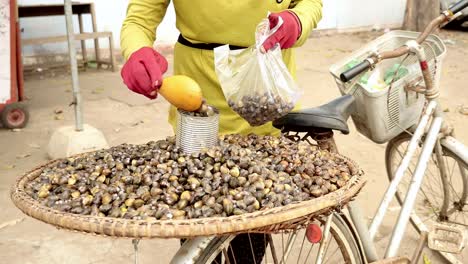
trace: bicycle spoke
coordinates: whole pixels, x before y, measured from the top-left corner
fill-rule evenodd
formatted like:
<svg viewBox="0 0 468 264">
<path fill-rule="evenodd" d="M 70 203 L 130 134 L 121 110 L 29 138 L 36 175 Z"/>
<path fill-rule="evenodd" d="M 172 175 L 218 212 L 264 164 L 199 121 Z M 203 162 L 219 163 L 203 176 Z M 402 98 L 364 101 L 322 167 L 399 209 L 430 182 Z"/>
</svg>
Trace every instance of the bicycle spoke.
<svg viewBox="0 0 468 264">
<path fill-rule="evenodd" d="M 331 243 L 331 241 L 330 241 L 333 236 L 331 235 L 330 230 L 328 230 L 329 234 L 328 232 L 329 237 L 327 239 L 325 235 L 324 238 L 321 242 L 320 244 L 321 244 L 318 251 L 317 256 L 319 256 L 321 252 L 322 243 L 325 243 L 325 247 L 326 247 L 323 251 L 322 259 L 321 263 L 324 264 L 325 256 L 326 252 L 327 252 L 329 247 Z"/>
<path fill-rule="evenodd" d="M 450 205 L 455 205 L 455 203 L 461 203 L 465 204 L 465 201 L 460 201 L 462 200 L 461 196 L 463 191 L 463 187 L 461 187 L 461 191 L 457 191 L 454 186 L 463 186 L 463 182 L 454 182 L 454 178 L 455 172 L 460 172 L 460 176 L 463 177 L 465 168 L 457 162 L 459 161 L 452 158 L 453 162 L 450 164 L 448 160 L 449 157 L 445 156 L 445 160 L 447 164 L 447 171 L 450 177 L 449 177 L 448 181 L 450 192 Z M 466 225 L 466 216 L 463 210 L 459 210 L 455 206 L 447 211 L 447 217 L 451 218 L 450 222 L 460 225 Z M 458 175 L 456 179 L 460 178 Z"/>
<path fill-rule="evenodd" d="M 300 259 L 304 244 L 306 236 L 306 234 L 304 234 L 300 250 L 298 258 L 297 263 L 299 263 Z"/>
<path fill-rule="evenodd" d="M 337 247 L 333 252 L 333 254 L 327 258 L 324 262 L 324 264 L 328 263 L 328 262 L 331 258 L 331 256 L 334 256 L 339 249 L 339 247 Z"/>
<path fill-rule="evenodd" d="M 424 188 L 421 188 L 421 192 L 425 198 L 426 202 L 427 200 L 433 212 L 435 209 L 432 204 L 431 200 L 433 200 L 428 197 L 435 197 L 442 198 L 440 194 L 436 193 L 433 189 L 432 185 L 427 182 L 428 181 L 423 181 L 423 185 L 427 186 L 431 189 L 433 193 L 432 195 L 428 195 L 424 190 Z M 405 186 L 409 186 L 410 182 L 412 179 L 412 175 L 414 175 L 414 171 L 413 170 L 416 166 L 414 159 L 412 159 L 408 167 L 406 177 L 403 178 L 402 183 L 405 183 Z M 397 168 L 401 162 L 401 161 L 404 157 L 404 155 L 401 150 L 401 146 L 400 146 L 396 148 L 396 151 L 400 157 L 400 160 L 396 161 L 395 164 L 395 168 Z M 401 192 L 402 198 L 406 197 L 406 193 L 402 193 L 401 189 L 399 192 L 400 194 Z M 432 172 L 433 171 L 428 170 L 425 172 L 429 172 L 430 176 L 434 176 Z M 416 157 L 419 156 L 419 149 L 417 149 L 416 152 Z M 427 179 L 430 178 L 434 178 L 432 177 L 427 177 L 428 176 L 424 177 Z M 406 192 L 408 188 L 406 188 L 404 192 Z M 440 186 L 440 182 L 438 182 L 439 187 Z M 404 149 L 408 147 L 403 147 Z"/>
<path fill-rule="evenodd" d="M 462 223 L 464 224 L 461 223 L 448 220 L 448 221 L 445 222 L 449 223 L 463 226 L 468 227 L 468 224 Z"/>
<path fill-rule="evenodd" d="M 457 200 L 460 200 L 461 198 L 458 194 L 458 193 L 453 186 L 453 173 L 455 170 L 455 166 L 457 165 L 459 166 L 458 162 L 454 161 L 452 168 L 452 170 L 451 174 L 448 175 L 451 175 L 450 180 L 450 186 L 454 194 L 457 195 Z"/>
<path fill-rule="evenodd" d="M 440 178 L 435 176 L 439 174 L 434 174 L 432 170 L 431 169 L 431 164 L 430 162 L 431 158 L 433 162 L 436 163 L 437 163 L 435 156 L 436 155 L 431 155 L 430 160 L 429 160 L 428 161 L 428 165 L 425 172 L 426 174 L 430 174 L 425 177 L 425 179 L 431 178 L 435 178 L 438 179 Z M 440 188 L 438 189 L 442 189 L 442 185 L 441 181 L 437 181 L 438 184 Z M 416 163 L 412 163 L 416 169 L 417 164 Z M 436 173 L 438 173 L 438 169 L 436 169 Z M 420 153 L 418 153 L 418 156 L 420 156 Z M 430 185 L 430 186 L 432 190 L 432 185 Z M 414 174 L 413 171 L 412 174 Z M 430 176 L 432 177 L 427 177 Z"/>
<path fill-rule="evenodd" d="M 457 213 L 459 215 L 463 217 L 461 217 L 463 220 L 464 225 L 466 222 L 466 216 L 465 218 L 466 214 L 464 214 L 468 211 L 461 210 L 463 211 L 458 210 Z"/>
<path fill-rule="evenodd" d="M 325 251 L 326 252 L 328 252 L 328 250 L 331 244 L 332 244 L 331 241 L 328 242 L 330 243 L 328 243 L 326 248 Z M 331 235 L 331 232 L 329 238 L 330 240 L 334 237 Z"/>
<path fill-rule="evenodd" d="M 449 175 L 452 175 L 451 179 L 452 181 L 454 170 L 455 172 L 455 165 L 459 164 L 455 161 L 453 164 L 452 169 Z M 449 166 L 446 167 L 448 168 Z M 448 164 L 448 162 L 446 163 Z"/>
<path fill-rule="evenodd" d="M 398 148 L 396 150 L 398 154 L 399 154 L 401 159 L 405 158 L 404 157 L 404 153 L 403 155 Z"/>
<path fill-rule="evenodd" d="M 426 183 L 424 185 L 431 189 L 432 193 L 429 195 L 424 188 L 420 188 L 420 191 L 424 196 L 429 203 L 431 204 L 433 204 L 429 202 L 431 201 L 430 197 L 434 197 L 438 198 L 443 199 L 443 196 L 437 192 L 433 189 L 433 184 L 429 184 L 426 180 Z M 428 178 L 426 175 L 426 179 Z"/>
<path fill-rule="evenodd" d="M 304 264 L 307 264 L 307 262 L 312 251 L 312 249 L 313 249 L 315 244 L 312 244 L 309 250 L 306 258 L 304 262 Z"/>
<path fill-rule="evenodd" d="M 458 219 L 458 215 L 459 217 L 462 213 L 459 211 L 455 211 L 455 215 L 454 219 L 457 220 Z M 462 217 L 463 221 L 463 224 L 458 222 L 456 222 L 460 225 L 465 225 L 464 217 Z"/>
<path fill-rule="evenodd" d="M 427 223 L 428 220 L 434 221 L 433 216 L 428 216 L 428 217 L 421 219 L 420 217 L 421 222 L 426 223 Z"/>
<path fill-rule="evenodd" d="M 227 250 L 224 248 L 222 252 L 223 252 L 224 257 L 225 261 L 226 264 L 230 264 L 230 259 L 229 261 Z"/>
<path fill-rule="evenodd" d="M 284 252 L 281 263 L 286 263 L 286 262 L 288 258 L 293 245 L 297 237 L 296 231 L 292 231 L 290 235 L 287 243 L 286 252 Z"/>
<path fill-rule="evenodd" d="M 273 240 L 272 235 L 270 235 L 268 236 L 270 247 L 270 251 L 271 251 L 274 264 L 278 264 L 278 259 L 276 253 L 276 251 Z"/>
<path fill-rule="evenodd" d="M 247 238 L 245 238 L 244 246 L 250 246 L 251 252 L 247 248 L 242 251 L 237 251 L 231 240 L 221 240 L 216 242 L 220 244 L 211 245 L 209 252 L 205 252 L 200 257 L 196 263 L 229 264 L 240 264 L 241 259 L 246 258 L 250 259 L 250 254 L 259 257 L 249 261 L 242 261 L 251 264 L 273 264 L 286 263 L 290 264 L 294 263 L 301 264 L 305 264 L 314 263 L 314 255 L 319 255 L 317 251 L 323 252 L 320 255 L 321 263 L 329 264 L 334 263 L 349 263 L 353 256 L 358 260 L 359 256 L 354 253 L 359 253 L 358 243 L 345 219 L 338 215 L 334 218 L 327 219 L 328 230 L 320 243 L 310 243 L 306 242 L 306 230 L 301 228 L 289 233 L 286 238 L 282 233 L 276 234 L 267 234 L 259 235 L 252 233 L 247 233 Z M 280 242 L 284 241 L 285 256 L 278 255 Z M 263 246 L 265 249 L 265 255 L 260 259 L 256 248 L 260 250 Z M 200 262 L 199 260 L 209 260 L 213 262 Z M 257 240 L 263 237 L 263 243 Z M 297 238 L 302 235 L 302 241 Z M 319 244 L 319 248 L 314 244 Z M 229 239 L 235 238 L 230 236 Z M 358 261 L 355 263 L 362 263 Z"/>
<path fill-rule="evenodd" d="M 256 259 L 254 251 L 253 246 L 250 235 L 250 233 L 246 234 L 248 235 L 250 245 L 253 261 L 254 259 L 254 264 L 256 264 Z"/>
<path fill-rule="evenodd" d="M 284 233 L 281 233 L 282 247 L 282 251 L 283 257 L 285 252 L 284 249 Z"/>
<path fill-rule="evenodd" d="M 289 247 L 289 241 L 291 237 L 291 231 L 288 235 L 286 242 L 286 247 L 283 243 L 283 253 L 281 258 L 281 262 L 279 263 L 284 264 L 285 262 L 285 258 L 284 260 L 287 251 L 287 247 Z"/>
<path fill-rule="evenodd" d="M 398 150 L 397 150 L 401 158 L 401 160 L 397 163 L 397 165 L 398 167 L 401 162 L 402 159 L 403 161 L 404 155 L 405 154 L 403 154 Z M 412 176 L 414 174 L 413 169 L 412 171 L 411 166 L 408 166 L 408 169 Z M 415 163 L 411 160 L 409 161 L 411 162 L 410 165 L 414 165 L 414 167 L 416 167 L 416 163 Z M 417 157 L 419 154 L 418 152 Z"/>
<path fill-rule="evenodd" d="M 233 248 L 229 245 L 230 246 L 228 246 L 230 250 L 233 257 L 234 264 L 238 264 L 237 263 L 234 252 Z"/>
<path fill-rule="evenodd" d="M 429 197 L 433 197 L 435 196 L 442 199 L 443 197 L 440 193 L 435 191 L 433 188 L 433 185 L 435 184 L 430 184 L 429 181 L 428 182 L 429 178 L 427 175 L 424 180 L 426 180 L 428 181 L 423 181 L 423 187 L 426 186 L 431 189 L 432 193 L 430 196 L 426 194 L 426 190 L 425 192 L 424 188 L 421 188 L 421 192 L 423 193 L 427 200 Z M 442 189 L 441 183 L 440 181 L 436 181 L 439 183 L 439 189 Z"/>
<path fill-rule="evenodd" d="M 433 173 L 431 167 L 432 169 L 432 164 L 428 161 L 427 171 L 430 175 L 431 176 L 435 177 L 436 176 L 434 175 L 438 175 L 439 171 L 439 169 L 437 163 L 437 159 L 436 154 L 432 155 L 431 154 L 431 158 L 435 165 L 435 168 L 436 174 L 435 174 Z M 441 181 L 437 181 L 439 184 L 439 189 L 442 190 L 443 190 L 442 182 Z M 439 178 L 440 177 L 436 177 L 437 178 Z"/>
<path fill-rule="evenodd" d="M 443 183 L 441 179 L 440 181 L 440 177 L 436 177 L 433 173 L 431 169 L 432 166 L 427 166 L 427 168 L 426 172 L 427 172 L 431 175 L 428 175 L 424 178 L 429 180 L 431 178 L 432 179 L 437 179 L 436 181 L 438 185 L 438 189 L 441 190 L 443 190 Z M 433 185 L 429 185 L 429 186 L 434 193 Z M 434 159 L 434 154 L 432 158 Z M 428 176 L 432 176 L 430 178 Z M 434 160 L 433 160 L 434 162 L 436 161 Z"/>
<path fill-rule="evenodd" d="M 428 175 L 424 178 L 428 179 L 432 179 L 438 183 L 439 190 L 443 190 L 443 184 L 442 180 L 439 175 L 439 170 L 436 166 L 435 170 L 438 172 L 434 173 L 432 171 L 432 167 L 434 166 L 428 166 L 428 169 L 429 175 Z M 433 187 L 432 185 L 431 188 Z M 440 193 L 439 191 L 438 193 Z M 428 177 L 429 176 L 431 177 Z"/>
<path fill-rule="evenodd" d="M 428 195 L 423 188 L 420 189 L 426 200 L 428 201 L 431 208 L 433 212 L 437 211 L 430 199 L 429 197 L 435 197 L 440 199 L 440 200 L 444 197 L 439 193 L 434 191 L 433 186 L 434 185 L 430 184 L 426 181 L 422 183 L 426 186 L 431 189 L 432 193 L 431 195 Z M 410 181 L 414 172 L 411 167 L 416 167 L 416 163 L 414 161 L 410 161 L 410 165 L 412 165 L 413 166 L 408 166 L 408 170 L 410 174 L 406 177 Z M 425 171 L 430 173 L 428 174 L 431 174 L 426 176 L 425 179 L 434 178 L 435 175 L 434 175 L 430 169 L 430 166 L 427 167 L 429 168 Z M 401 150 L 397 147 L 396 150 L 402 160 L 404 156 L 404 155 Z M 441 183 L 440 181 L 437 181 L 437 185 L 439 185 L 440 189 L 442 188 Z M 419 149 L 417 149 L 417 156 L 419 156 Z M 409 182 L 405 182 L 408 184 L 409 186 Z M 400 160 L 397 164 L 399 165 Z M 432 176 L 433 177 L 428 177 L 428 176 Z M 434 158 L 433 156 L 432 159 Z"/>
<path fill-rule="evenodd" d="M 457 194 L 457 193 L 453 186 L 453 175 L 454 167 L 456 163 L 453 164 L 452 168 L 452 172 L 450 172 L 449 163 L 447 157 L 448 156 L 444 156 L 444 159 L 447 166 L 447 172 L 446 170 L 447 176 L 450 179 L 446 179 L 450 182 L 450 186 L 452 190 L 455 193 L 453 194 Z"/>
<path fill-rule="evenodd" d="M 437 216 L 438 216 L 438 212 L 439 213 L 437 208 L 440 206 L 434 206 L 430 199 L 429 200 L 429 196 L 426 193 L 422 187 L 419 192 L 423 194 L 425 198 L 423 202 L 426 201 L 427 201 L 426 205 L 428 205 L 430 210 L 431 210 L 431 212 Z"/>
</svg>

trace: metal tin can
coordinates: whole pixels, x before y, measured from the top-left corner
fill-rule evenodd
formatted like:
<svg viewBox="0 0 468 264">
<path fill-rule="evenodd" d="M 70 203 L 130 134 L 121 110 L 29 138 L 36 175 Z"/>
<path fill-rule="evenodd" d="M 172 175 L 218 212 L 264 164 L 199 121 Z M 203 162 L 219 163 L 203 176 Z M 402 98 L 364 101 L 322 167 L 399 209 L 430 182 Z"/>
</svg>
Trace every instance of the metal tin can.
<svg viewBox="0 0 468 264">
<path fill-rule="evenodd" d="M 219 120 L 219 112 L 216 110 L 214 115 L 206 117 L 202 117 L 194 116 L 182 110 L 178 110 L 176 134 L 176 145 L 184 152 L 188 154 L 201 151 L 201 149 L 215 146 L 218 142 Z"/>
</svg>

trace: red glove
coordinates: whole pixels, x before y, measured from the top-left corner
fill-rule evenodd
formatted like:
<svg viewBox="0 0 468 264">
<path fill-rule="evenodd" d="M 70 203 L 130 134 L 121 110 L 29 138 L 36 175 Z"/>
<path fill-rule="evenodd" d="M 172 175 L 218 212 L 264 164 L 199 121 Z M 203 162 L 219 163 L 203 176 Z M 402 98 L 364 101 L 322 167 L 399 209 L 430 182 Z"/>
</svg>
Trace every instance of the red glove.
<svg viewBox="0 0 468 264">
<path fill-rule="evenodd" d="M 155 99 L 157 96 L 157 91 L 162 83 L 162 75 L 167 71 L 168 63 L 166 59 L 160 54 L 150 47 L 143 47 L 133 53 L 123 67 L 121 73 L 124 82 L 130 90 L 143 95 L 151 99 Z"/>
<path fill-rule="evenodd" d="M 270 29 L 274 28 L 278 23 L 280 16 L 283 20 L 283 23 L 276 32 L 265 41 L 262 47 L 267 51 L 274 47 L 276 43 L 280 44 L 281 49 L 286 49 L 292 47 L 301 35 L 301 24 L 297 16 L 292 12 L 287 10 L 278 13 L 274 13 L 270 14 L 268 18 L 270 23 Z"/>
</svg>

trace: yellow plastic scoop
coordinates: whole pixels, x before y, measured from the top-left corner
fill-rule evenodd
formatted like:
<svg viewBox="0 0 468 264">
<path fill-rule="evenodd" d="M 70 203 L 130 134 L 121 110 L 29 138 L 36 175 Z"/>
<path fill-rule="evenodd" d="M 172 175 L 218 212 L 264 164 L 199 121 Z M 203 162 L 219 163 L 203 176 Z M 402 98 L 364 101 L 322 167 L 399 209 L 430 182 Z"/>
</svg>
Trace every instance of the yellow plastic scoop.
<svg viewBox="0 0 468 264">
<path fill-rule="evenodd" d="M 196 81 L 189 77 L 182 75 L 173 75 L 175 76 L 168 77 L 163 80 L 163 83 L 159 90 L 159 92 L 166 100 L 177 108 L 190 112 L 198 110 L 202 105 L 202 92 L 200 87 Z"/>
</svg>

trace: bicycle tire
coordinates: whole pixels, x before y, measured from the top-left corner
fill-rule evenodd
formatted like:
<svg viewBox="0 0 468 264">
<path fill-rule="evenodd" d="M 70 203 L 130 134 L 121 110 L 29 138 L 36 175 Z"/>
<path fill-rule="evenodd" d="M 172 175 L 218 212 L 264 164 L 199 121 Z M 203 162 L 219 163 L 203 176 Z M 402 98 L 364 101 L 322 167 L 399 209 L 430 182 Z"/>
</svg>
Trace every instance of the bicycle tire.
<svg viewBox="0 0 468 264">
<path fill-rule="evenodd" d="M 396 171 L 397 167 L 391 165 L 397 154 L 398 147 L 411 140 L 411 135 L 404 132 L 390 141 L 387 145 L 385 153 L 385 162 L 388 179 L 391 181 Z M 425 218 L 418 214 L 417 208 L 410 217 L 410 221 L 418 233 L 430 230 L 430 227 L 421 219 Z M 446 160 L 449 158 L 453 159 L 456 164 L 461 167 L 457 169 L 468 171 L 468 164 L 449 149 L 442 145 L 442 153 Z M 450 203 L 450 194 L 448 199 L 446 195 L 447 190 L 444 188 L 450 188 L 447 182 L 447 180 L 442 177 L 440 172 L 441 168 L 437 165 L 435 160 L 432 157 L 428 162 L 433 163 L 437 170 L 437 178 L 439 178 L 441 182 L 443 198 L 442 203 Z M 424 189 L 427 185 L 432 187 L 437 185 L 433 184 L 429 185 L 423 182 L 429 178 L 427 170 L 426 175 L 421 186 L 418 196 L 422 195 L 425 197 L 422 201 L 427 203 L 431 203 L 430 198 L 425 194 L 431 192 Z M 399 204 L 403 206 L 404 199 L 404 195 L 398 190 L 395 195 Z M 446 220 L 441 217 L 439 211 L 439 216 L 433 215 L 438 217 L 436 221 L 445 222 L 450 221 L 450 214 Z M 446 260 L 454 255 L 449 253 L 439 252 Z M 414 209 L 421 205 L 416 204 L 420 200 L 416 200 L 415 206 Z M 434 208 L 430 208 L 433 212 L 437 212 Z M 460 185 L 463 193 L 463 185 Z M 467 212 L 463 213 L 468 217 Z M 436 156 L 435 152 L 432 156 Z M 399 186 L 403 185 L 400 182 Z M 428 168 L 431 167 L 429 163 Z M 452 187 L 453 191 L 456 190 Z M 426 204 L 421 207 L 427 206 Z M 407 178 L 407 175 L 403 176 Z M 452 183 L 453 179 L 450 180 Z"/>
<path fill-rule="evenodd" d="M 348 225 L 349 221 L 344 220 L 343 215 L 335 213 L 332 222 L 330 230 L 331 234 L 335 240 L 345 260 L 345 263 L 354 264 L 360 264 L 364 263 L 357 234 L 354 233 L 354 229 Z M 204 251 L 200 254 L 198 258 L 194 259 L 194 263 L 199 264 L 203 264 L 212 263 L 212 261 L 230 242 L 235 236 L 223 236 L 215 238 L 211 241 Z"/>
</svg>

